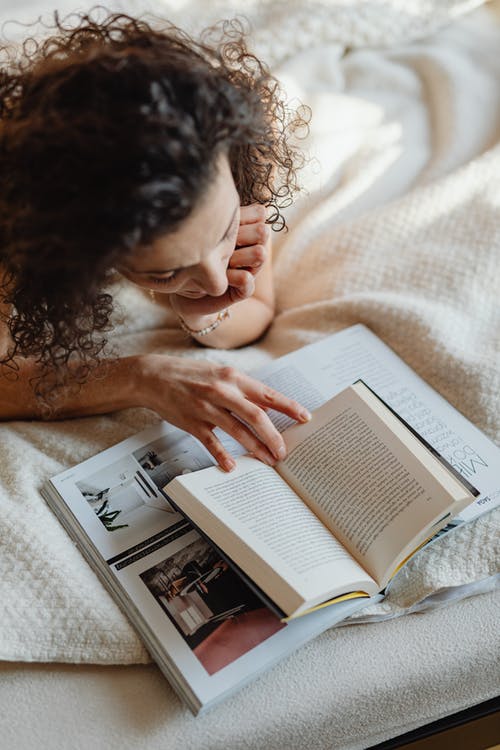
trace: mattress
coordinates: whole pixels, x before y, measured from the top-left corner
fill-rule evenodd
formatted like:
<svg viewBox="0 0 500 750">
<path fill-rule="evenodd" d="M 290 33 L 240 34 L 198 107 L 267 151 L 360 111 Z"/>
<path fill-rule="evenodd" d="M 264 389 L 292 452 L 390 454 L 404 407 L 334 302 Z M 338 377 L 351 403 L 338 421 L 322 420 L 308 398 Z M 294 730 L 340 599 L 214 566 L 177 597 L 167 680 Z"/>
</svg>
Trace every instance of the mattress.
<svg viewBox="0 0 500 750">
<path fill-rule="evenodd" d="M 225 702 L 196 719 L 181 703 L 155 665 L 115 666 L 9 663 L 0 664 L 0 728 L 3 748 L 30 750 L 41 746 L 56 750 L 102 748 L 109 750 L 266 750 L 302 750 L 313 747 L 323 750 L 360 750 L 486 700 L 500 693 L 500 592 L 496 591 L 466 599 L 445 608 L 379 623 L 330 630 L 294 654 Z"/>
</svg>

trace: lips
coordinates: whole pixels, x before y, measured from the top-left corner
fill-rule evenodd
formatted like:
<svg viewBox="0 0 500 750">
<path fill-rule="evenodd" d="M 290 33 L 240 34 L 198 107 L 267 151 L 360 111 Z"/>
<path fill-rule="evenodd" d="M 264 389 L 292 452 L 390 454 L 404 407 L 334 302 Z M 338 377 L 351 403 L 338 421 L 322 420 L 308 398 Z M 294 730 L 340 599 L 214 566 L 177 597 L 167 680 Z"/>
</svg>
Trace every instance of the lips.
<svg viewBox="0 0 500 750">
<path fill-rule="evenodd" d="M 203 297 L 208 296 L 203 292 L 199 291 L 195 292 L 184 290 L 185 291 L 181 291 L 177 292 L 178 295 L 193 299 L 199 299 Z"/>
</svg>

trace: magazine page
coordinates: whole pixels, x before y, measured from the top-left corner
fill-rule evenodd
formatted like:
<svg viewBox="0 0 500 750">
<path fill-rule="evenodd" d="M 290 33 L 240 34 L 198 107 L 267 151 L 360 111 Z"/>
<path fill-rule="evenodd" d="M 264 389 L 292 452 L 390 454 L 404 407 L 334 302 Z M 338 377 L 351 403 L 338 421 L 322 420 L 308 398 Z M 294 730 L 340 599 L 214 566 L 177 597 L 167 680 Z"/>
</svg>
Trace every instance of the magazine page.
<svg viewBox="0 0 500 750">
<path fill-rule="evenodd" d="M 216 548 L 203 539 L 186 519 L 172 508 L 160 488 L 172 478 L 213 464 L 212 458 L 199 443 L 182 431 L 162 423 L 116 445 L 52 479 L 51 484 L 61 499 L 57 504 L 58 513 L 91 565 L 108 583 L 156 657 L 171 665 L 167 675 L 195 712 L 223 697 L 319 633 L 367 604 L 369 600 L 346 601 L 286 624 L 272 613 L 221 557 Z M 70 514 L 59 512 L 64 505 L 70 510 Z"/>
<path fill-rule="evenodd" d="M 204 468 L 213 464 L 213 459 L 203 446 L 186 433 L 165 423 L 161 423 L 138 434 L 62 473 L 52 480 L 53 485 L 65 501 L 101 556 L 111 565 L 134 556 L 138 559 L 150 550 L 151 546 L 160 547 L 166 545 L 173 534 L 180 533 L 187 523 L 186 519 L 170 505 L 160 488 L 177 475 Z"/>
<path fill-rule="evenodd" d="M 481 493 L 475 501 L 452 520 L 442 533 L 464 522 L 469 521 L 500 505 L 500 480 L 498 469 L 500 462 L 500 449 L 486 436 L 423 380 L 386 345 L 364 325 L 358 324 L 284 356 L 251 374 L 304 404 L 309 410 L 313 410 L 360 378 L 407 422 L 461 474 L 475 486 Z M 293 424 L 292 420 L 282 414 L 270 411 L 269 415 L 280 431 Z M 236 455 L 242 452 L 238 443 L 226 438 L 228 444 Z"/>
</svg>

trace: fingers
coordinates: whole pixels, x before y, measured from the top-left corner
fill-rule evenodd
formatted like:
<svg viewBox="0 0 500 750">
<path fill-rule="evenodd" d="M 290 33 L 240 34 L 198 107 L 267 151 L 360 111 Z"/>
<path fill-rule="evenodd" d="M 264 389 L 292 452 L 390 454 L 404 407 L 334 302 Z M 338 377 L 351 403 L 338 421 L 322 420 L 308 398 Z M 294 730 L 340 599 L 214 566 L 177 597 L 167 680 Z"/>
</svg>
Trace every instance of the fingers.
<svg viewBox="0 0 500 750">
<path fill-rule="evenodd" d="M 207 449 L 216 461 L 224 470 L 229 472 L 235 468 L 235 461 L 223 446 L 221 442 L 214 433 L 213 430 L 214 425 L 206 424 L 193 433 Z"/>
<path fill-rule="evenodd" d="M 255 290 L 255 281 L 253 276 L 249 271 L 242 269 L 228 269 L 227 276 L 229 285 L 226 294 L 228 294 L 230 299 L 229 305 L 252 296 Z"/>
<path fill-rule="evenodd" d="M 255 276 L 264 265 L 268 252 L 267 246 L 270 235 L 270 228 L 264 223 L 266 216 L 266 210 L 260 203 L 241 208 L 240 224 L 236 240 L 236 247 L 229 262 L 229 268 L 244 268 L 250 271 Z"/>
<path fill-rule="evenodd" d="M 247 224 L 240 224 L 236 239 L 236 246 L 246 246 L 258 244 L 264 244 L 268 241 L 270 234 L 270 228 L 262 222 L 257 223 Z"/>
<path fill-rule="evenodd" d="M 257 446 L 261 448 L 265 447 L 272 457 L 272 464 L 283 459 L 286 455 L 286 446 L 280 433 L 273 424 L 263 408 L 256 404 L 246 399 L 234 399 L 230 408 L 236 416 L 243 420 L 254 431 L 256 439 L 258 438 Z M 255 448 L 248 448 L 254 452 L 256 452 Z M 246 448 L 247 444 L 243 443 Z"/>
<path fill-rule="evenodd" d="M 267 215 L 267 210 L 265 206 L 261 204 L 255 203 L 245 206 L 241 206 L 240 211 L 240 224 L 249 224 L 257 222 L 265 222 Z"/>
<path fill-rule="evenodd" d="M 218 410 L 213 419 L 217 425 L 247 449 L 247 451 L 268 465 L 273 466 L 277 460 L 260 440 L 239 420 L 226 410 Z M 214 424 L 207 423 L 197 430 L 196 436 L 203 444 L 221 467 L 226 471 L 230 471 L 235 468 L 235 461 L 224 447 L 213 431 Z"/>
<path fill-rule="evenodd" d="M 222 410 L 218 416 L 217 425 L 238 442 L 250 453 L 265 463 L 271 466 L 275 464 L 277 459 L 260 439 L 248 427 L 227 410 Z"/>
<path fill-rule="evenodd" d="M 266 412 L 266 408 L 272 408 L 284 413 L 297 421 L 306 422 L 311 418 L 308 411 L 298 403 L 266 385 L 238 371 L 234 371 L 230 368 L 228 377 L 233 379 L 234 384 L 233 388 L 229 388 L 222 381 L 218 387 L 218 402 L 222 404 L 237 417 L 246 423 L 276 460 L 282 460 L 286 455 L 286 446 L 281 435 L 272 422 Z M 246 448 L 253 450 L 247 442 L 241 442 Z M 245 432 L 241 437 L 249 438 Z"/>
<path fill-rule="evenodd" d="M 228 268 L 227 275 L 229 285 L 227 290 L 223 295 L 216 297 L 207 295 L 198 299 L 191 299 L 185 298 L 179 295 L 171 295 L 175 299 L 171 300 L 173 310 L 182 316 L 188 315 L 199 316 L 212 314 L 221 311 L 235 303 L 252 296 L 255 289 L 255 282 L 253 276 L 249 271 L 242 269 L 236 269 Z"/>
<path fill-rule="evenodd" d="M 273 409 L 283 413 L 295 420 L 302 423 L 308 422 L 311 418 L 310 412 L 298 402 L 288 397 L 263 383 L 248 376 L 240 372 L 240 387 L 245 393 L 247 397 L 264 409 Z"/>
<path fill-rule="evenodd" d="M 241 444 L 248 451 L 267 464 L 272 465 L 286 456 L 286 448 L 283 438 L 272 422 L 265 410 L 271 408 L 286 414 L 293 419 L 303 422 L 310 420 L 310 414 L 302 405 L 263 383 L 229 366 L 216 366 L 198 363 L 195 369 L 197 376 L 185 389 L 186 365 L 182 363 L 183 388 L 189 395 L 189 419 L 172 420 L 198 438 L 222 468 L 229 472 L 235 465 L 233 459 L 213 431 L 216 425 Z M 200 378 L 204 371 L 205 377 Z"/>
<path fill-rule="evenodd" d="M 245 247 L 235 250 L 230 258 L 229 265 L 230 268 L 245 268 L 253 275 L 257 274 L 264 264 L 267 256 L 267 248 L 263 245 L 252 245 L 254 246 Z"/>
</svg>

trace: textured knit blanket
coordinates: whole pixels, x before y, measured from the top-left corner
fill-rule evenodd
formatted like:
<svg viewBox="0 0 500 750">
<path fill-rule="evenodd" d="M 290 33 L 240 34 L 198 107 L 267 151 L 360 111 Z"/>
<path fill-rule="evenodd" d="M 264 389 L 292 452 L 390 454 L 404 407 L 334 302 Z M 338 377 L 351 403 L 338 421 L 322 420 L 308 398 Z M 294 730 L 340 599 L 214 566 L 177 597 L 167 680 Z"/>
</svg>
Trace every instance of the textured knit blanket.
<svg viewBox="0 0 500 750">
<path fill-rule="evenodd" d="M 496 442 L 500 444 L 500 57 L 500 24 L 486 7 L 466 13 L 480 3 L 407 1 L 295 3 L 269 2 L 154 4 L 156 12 L 195 30 L 206 22 L 242 8 L 253 24 L 253 47 L 270 61 L 289 94 L 312 106 L 311 134 L 304 145 L 311 159 L 302 176 L 307 191 L 289 212 L 290 231 L 274 241 L 278 314 L 269 332 L 259 345 L 232 352 L 196 350 L 162 313 L 132 286 L 115 289 L 126 319 L 116 327 L 114 343 L 125 353 L 153 351 L 203 357 L 249 369 L 354 323 L 365 323 L 426 380 Z M 127 437 L 158 419 L 151 411 L 137 409 L 55 423 L 15 422 L 1 425 L 0 516 L 0 659 L 124 664 L 149 660 L 140 640 L 40 497 L 39 488 L 49 477 Z M 492 588 L 498 578 L 500 511 L 493 512 L 441 539 L 410 562 L 396 580 L 387 600 L 359 614 L 365 620 L 396 616 Z M 31 19 L 51 6 L 36 3 L 23 9 L 22 20 Z M 2 5 L 0 20 L 22 17 L 8 2 Z M 137 12 L 147 6 L 137 1 L 113 5 Z M 3 29 L 13 37 L 23 31 L 9 25 Z M 63 12 L 73 6 L 60 2 Z"/>
</svg>

